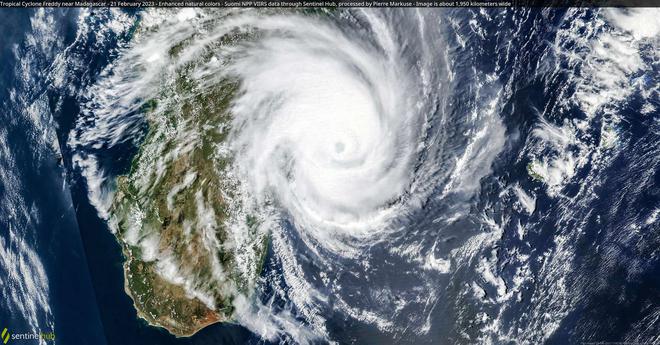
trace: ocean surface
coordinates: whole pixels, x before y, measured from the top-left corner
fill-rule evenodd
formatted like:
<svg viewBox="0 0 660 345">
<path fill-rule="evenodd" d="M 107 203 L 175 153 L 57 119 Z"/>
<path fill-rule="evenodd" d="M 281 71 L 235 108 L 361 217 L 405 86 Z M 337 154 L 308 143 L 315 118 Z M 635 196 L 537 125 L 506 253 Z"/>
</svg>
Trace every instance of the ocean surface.
<svg viewBox="0 0 660 345">
<path fill-rule="evenodd" d="M 660 343 L 660 93 L 658 9 L 538 8 L 463 8 L 459 9 L 339 10 L 327 13 L 247 11 L 232 15 L 233 25 L 264 30 L 263 43 L 214 52 L 220 59 L 237 57 L 230 73 L 246 83 L 235 108 L 241 131 L 231 138 L 241 159 L 236 168 L 248 199 L 272 226 L 266 261 L 248 308 L 241 309 L 235 323 L 214 324 L 187 338 L 178 338 L 141 320 L 124 288 L 123 254 L 106 216 L 116 177 L 127 172 L 150 126 L 142 115 L 107 105 L 139 104 L 163 90 L 175 68 L 198 57 L 166 57 L 167 46 L 186 41 L 191 51 L 207 49 L 205 38 L 221 33 L 224 13 L 202 10 L 0 9 L 0 297 L 0 327 L 14 333 L 55 332 L 57 344 L 244 344 L 291 343 L 386 344 L 575 344 L 598 342 Z M 211 84 L 223 69 L 205 60 L 196 76 Z M 277 92 L 281 112 L 265 106 Z M 355 151 L 361 160 L 341 161 Z M 349 164 L 361 164 L 365 169 L 354 173 Z M 275 164 L 287 156 L 287 170 Z M 365 121 L 354 120 L 354 114 L 365 114 Z"/>
</svg>

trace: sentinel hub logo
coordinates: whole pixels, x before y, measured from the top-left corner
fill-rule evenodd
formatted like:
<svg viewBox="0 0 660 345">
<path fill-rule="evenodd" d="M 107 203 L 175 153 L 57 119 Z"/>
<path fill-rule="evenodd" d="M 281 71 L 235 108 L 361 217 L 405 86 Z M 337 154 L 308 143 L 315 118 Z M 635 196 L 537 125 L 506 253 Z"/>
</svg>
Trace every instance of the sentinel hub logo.
<svg viewBox="0 0 660 345">
<path fill-rule="evenodd" d="M 10 333 L 7 328 L 4 328 L 0 336 L 0 342 L 3 344 L 7 344 L 11 338 L 12 341 L 17 340 L 36 340 L 55 341 L 55 332 L 46 333 L 42 332 L 22 333 Z"/>
</svg>

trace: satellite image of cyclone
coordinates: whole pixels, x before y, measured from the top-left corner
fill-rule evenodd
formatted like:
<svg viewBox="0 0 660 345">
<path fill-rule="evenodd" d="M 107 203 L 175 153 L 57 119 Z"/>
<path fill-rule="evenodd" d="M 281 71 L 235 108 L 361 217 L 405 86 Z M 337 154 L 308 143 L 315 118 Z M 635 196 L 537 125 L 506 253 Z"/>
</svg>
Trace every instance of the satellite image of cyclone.
<svg viewBox="0 0 660 345">
<path fill-rule="evenodd" d="M 55 7 L 0 8 L 0 345 L 43 344 L 141 345 L 148 344 L 660 344 L 660 8 L 538 7 L 375 8 L 314 7 L 282 8 Z"/>
</svg>

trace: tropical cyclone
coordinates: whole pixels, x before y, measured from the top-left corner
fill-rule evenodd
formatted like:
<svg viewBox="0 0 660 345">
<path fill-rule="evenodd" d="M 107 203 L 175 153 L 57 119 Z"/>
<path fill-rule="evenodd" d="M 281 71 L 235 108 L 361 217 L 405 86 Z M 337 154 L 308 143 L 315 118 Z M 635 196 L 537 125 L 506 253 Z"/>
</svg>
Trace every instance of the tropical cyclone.
<svg viewBox="0 0 660 345">
<path fill-rule="evenodd" d="M 284 9 L 187 9 L 148 9 L 122 18 L 117 50 L 110 53 L 109 67 L 84 83 L 81 112 L 68 139 L 73 165 L 86 180 L 89 199 L 116 234 L 125 254 L 126 286 L 141 317 L 178 335 L 188 335 L 212 322 L 231 319 L 270 343 L 364 343 L 377 338 L 384 342 L 436 343 L 449 338 L 461 343 L 498 343 L 520 338 L 523 343 L 567 342 L 592 330 L 609 330 L 610 340 L 642 341 L 655 338 L 647 311 L 631 315 L 629 307 L 649 303 L 653 298 L 613 290 L 605 296 L 595 280 L 628 274 L 625 291 L 653 270 L 610 266 L 602 257 L 618 258 L 631 248 L 643 262 L 656 238 L 640 236 L 654 227 L 658 212 L 646 193 L 654 178 L 657 136 L 653 133 L 657 71 L 653 69 L 658 29 L 639 25 L 658 13 L 577 9 L 554 11 L 476 9 L 467 11 Z M 575 319 L 606 296 L 622 299 L 613 308 L 626 311 L 612 319 Z M 581 245 L 611 243 L 592 255 L 581 250 Z M 89 11 L 80 16 L 94 25 L 103 15 Z M 89 59 L 71 64 L 74 77 Z M 268 250 L 268 267 L 260 273 L 266 246 Z M 118 27 L 114 19 L 103 27 Z"/>
<path fill-rule="evenodd" d="M 149 129 L 127 174 L 118 178 L 110 215 L 125 255 L 126 288 L 143 318 L 178 335 L 188 335 L 211 323 L 236 318 L 237 299 L 250 295 L 262 265 L 271 219 L 283 208 L 301 229 L 301 237 L 341 256 L 353 256 L 358 245 L 369 241 L 385 228 L 388 220 L 406 206 L 405 191 L 408 187 L 417 145 L 423 128 L 416 103 L 420 93 L 409 87 L 407 73 L 398 64 L 400 53 L 389 35 L 381 36 L 382 51 L 370 49 L 359 40 L 351 40 L 333 26 L 315 16 L 241 13 L 212 13 L 192 26 L 188 23 L 206 14 L 182 11 L 157 26 L 140 30 L 119 66 L 130 66 L 126 76 L 139 75 L 139 82 L 128 92 L 146 92 L 127 104 L 141 104 L 135 111 L 145 115 Z M 204 37 L 195 33 L 200 30 L 211 30 Z M 378 25 L 380 18 L 367 17 Z M 288 32 L 284 37 L 272 33 Z"/>
<path fill-rule="evenodd" d="M 290 290 L 289 298 L 306 319 L 321 320 L 302 293 L 313 289 L 301 274 L 294 273 L 293 249 L 285 242 L 285 219 L 295 224 L 296 234 L 310 249 L 333 257 L 353 258 L 361 249 L 398 230 L 389 223 L 417 206 L 430 190 L 414 178 L 421 172 L 436 168 L 435 156 L 419 162 L 419 148 L 425 145 L 427 125 L 424 115 L 432 104 L 423 101 L 431 94 L 421 75 L 412 79 L 407 61 L 381 16 L 366 12 L 356 14 L 355 29 L 366 28 L 376 36 L 375 43 L 346 35 L 323 10 L 205 11 L 183 9 L 174 14 L 169 10 L 145 11 L 127 47 L 91 91 L 86 109 L 92 118 L 80 120 L 74 139 L 93 149 L 73 158 L 76 165 L 86 167 L 91 200 L 114 231 L 123 249 L 126 290 L 142 318 L 179 336 L 189 336 L 210 323 L 235 320 L 269 339 L 281 331 L 306 340 L 327 334 L 320 320 L 304 331 L 287 313 L 266 312 L 254 293 L 270 238 L 275 258 L 287 261 L 285 279 L 298 288 Z M 93 148 L 130 141 L 139 148 L 128 170 L 113 181 L 111 201 L 103 201 L 93 190 L 101 184 L 90 177 L 102 175 Z M 414 198 L 408 191 L 415 187 Z"/>
</svg>

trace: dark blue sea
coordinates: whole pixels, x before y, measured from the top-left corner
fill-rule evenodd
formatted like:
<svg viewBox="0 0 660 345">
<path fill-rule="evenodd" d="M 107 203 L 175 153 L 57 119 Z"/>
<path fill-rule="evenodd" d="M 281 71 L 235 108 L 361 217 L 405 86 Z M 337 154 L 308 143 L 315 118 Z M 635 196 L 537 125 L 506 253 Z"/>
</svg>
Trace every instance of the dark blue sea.
<svg viewBox="0 0 660 345">
<path fill-rule="evenodd" d="M 434 290 L 433 302 L 421 309 L 385 314 L 397 325 L 390 330 L 345 312 L 339 304 L 326 306 L 325 324 L 329 337 L 317 343 L 362 344 L 453 344 L 476 343 L 511 344 L 581 344 L 593 342 L 619 342 L 629 344 L 659 344 L 660 338 L 660 114 L 658 36 L 643 36 L 635 46 L 640 55 L 631 62 L 628 51 L 615 45 L 616 34 L 596 36 L 590 30 L 608 30 L 616 21 L 591 29 L 586 24 L 598 21 L 600 10 L 536 9 L 451 9 L 433 24 L 452 28 L 446 39 L 455 69 L 449 98 L 454 108 L 446 113 L 449 120 L 465 121 L 472 105 L 491 96 L 488 91 L 477 91 L 475 79 L 461 77 L 475 71 L 489 75 L 504 90 L 497 107 L 503 138 L 496 153 L 485 148 L 473 158 L 490 161 L 487 173 L 474 175 L 478 193 L 438 198 L 440 187 L 421 207 L 408 215 L 418 229 L 442 228 L 418 249 L 447 256 L 479 235 L 497 233 L 469 250 L 463 262 L 452 256 L 449 272 L 429 273 L 420 295 Z M 81 94 L 100 80 L 107 65 L 118 62 L 134 31 L 99 35 L 110 15 L 106 9 L 93 9 L 86 23 L 98 26 L 91 30 L 80 30 L 79 9 L 0 9 L 0 331 L 6 327 L 11 334 L 55 332 L 55 344 L 227 344 L 294 343 L 288 335 L 266 341 L 242 324 L 216 323 L 187 338 L 179 338 L 138 318 L 132 302 L 124 290 L 123 260 L 120 245 L 90 199 L 89 182 L 73 163 L 74 149 L 68 142 L 82 111 Z M 374 286 L 403 291 L 416 279 L 409 266 L 401 270 L 383 243 L 370 247 Z M 106 177 L 126 173 L 139 146 L 140 138 L 91 149 L 99 158 Z M 370 290 L 351 270 L 359 264 L 341 261 L 341 280 L 350 292 Z M 262 287 L 262 301 L 274 301 L 274 310 L 294 309 L 274 285 Z M 285 263 L 270 246 L 262 278 L 281 275 Z M 464 149 L 463 131 L 438 126 L 448 141 L 446 151 Z M 366 300 L 405 300 L 410 294 L 392 296 L 378 295 L 355 299 L 356 306 Z M 400 245 L 428 231 L 409 229 L 410 236 L 399 236 L 391 243 Z M 301 268 L 315 270 L 312 253 L 301 251 Z M 452 202 L 466 204 L 465 218 L 446 221 L 456 211 Z M 606 98 L 592 117 L 585 109 L 600 95 Z M 544 182 L 530 177 L 535 158 Z M 578 106 L 561 103 L 561 99 L 586 99 Z M 138 26 L 141 12 L 124 11 Z M 282 225 L 299 241 L 293 222 Z M 602 144 L 606 135 L 616 135 L 616 144 Z M 9 340 L 8 344 L 38 343 L 26 340 Z M 142 136 L 150 129 L 142 122 L 138 131 Z M 426 320 L 430 320 L 426 331 L 418 331 Z M 557 129 L 576 128 L 570 135 Z M 619 53 L 597 54 L 611 48 Z M 594 40 L 585 45 L 582 35 Z M 609 83 L 609 75 L 622 78 Z M 72 65 L 57 59 L 71 59 Z"/>
</svg>

